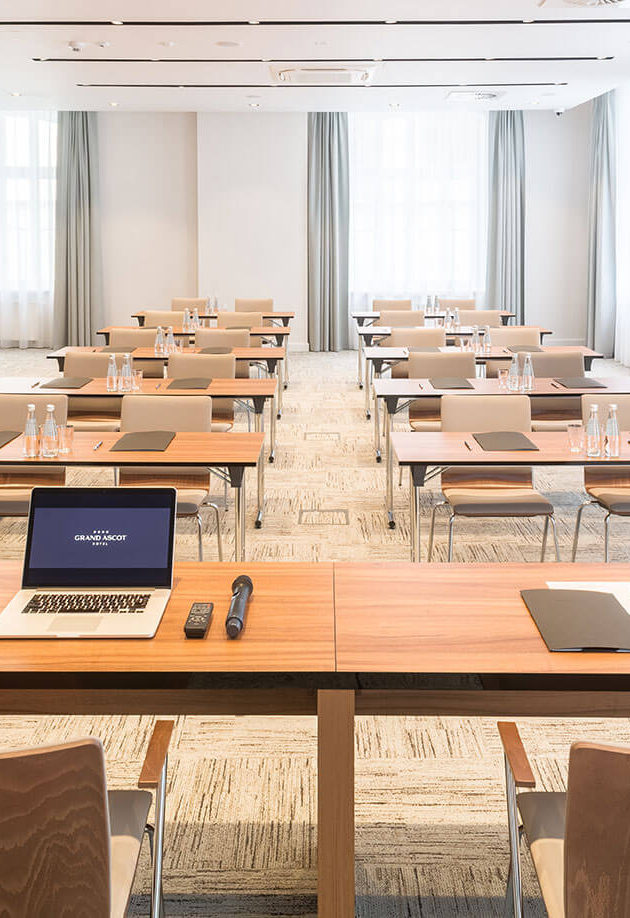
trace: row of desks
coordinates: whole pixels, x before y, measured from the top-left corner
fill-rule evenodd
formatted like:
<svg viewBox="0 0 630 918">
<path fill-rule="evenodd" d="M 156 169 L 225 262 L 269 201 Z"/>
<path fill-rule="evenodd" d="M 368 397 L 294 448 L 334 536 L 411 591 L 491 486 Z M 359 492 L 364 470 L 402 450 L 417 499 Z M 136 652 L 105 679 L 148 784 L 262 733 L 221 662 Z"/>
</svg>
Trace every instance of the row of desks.
<svg viewBox="0 0 630 918">
<path fill-rule="evenodd" d="M 303 715 L 318 715 L 318 915 L 322 918 L 354 918 L 354 714 L 493 716 L 629 716 L 630 655 L 622 654 L 548 652 L 520 597 L 520 589 L 543 588 L 548 581 L 629 581 L 630 565 L 538 564 L 516 565 L 414 565 L 402 563 L 267 563 L 246 565 L 255 586 L 242 638 L 228 640 L 223 625 L 230 600 L 232 579 L 244 569 L 236 564 L 182 564 L 175 567 L 173 594 L 156 637 L 151 640 L 68 640 L 60 654 L 59 641 L 0 641 L 0 711 L 4 714 Z M 192 602 L 213 600 L 216 612 L 207 639 L 187 642 L 182 628 Z M 0 562 L 0 605 L 5 604 L 21 582 L 17 562 Z"/>
<path fill-rule="evenodd" d="M 295 311 L 263 311 L 261 313 L 263 319 L 275 323 L 279 322 L 281 326 L 287 327 L 291 319 L 295 317 Z M 198 314 L 199 320 L 217 320 L 219 312 L 210 309 L 205 310 L 199 310 Z M 132 314 L 132 318 L 136 319 L 140 327 L 145 325 L 146 310 L 142 310 Z M 185 309 L 178 309 L 173 312 L 183 312 Z"/>
</svg>

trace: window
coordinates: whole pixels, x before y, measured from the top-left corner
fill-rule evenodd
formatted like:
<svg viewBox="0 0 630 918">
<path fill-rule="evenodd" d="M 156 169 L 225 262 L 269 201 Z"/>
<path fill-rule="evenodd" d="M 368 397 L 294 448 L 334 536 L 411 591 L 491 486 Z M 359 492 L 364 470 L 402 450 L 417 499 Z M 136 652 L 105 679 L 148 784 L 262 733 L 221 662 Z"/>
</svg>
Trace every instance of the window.
<svg viewBox="0 0 630 918">
<path fill-rule="evenodd" d="M 427 294 L 439 294 L 483 297 L 485 278 L 487 190 L 487 113 L 429 111 L 409 114 L 354 113 L 350 117 L 350 309 L 368 309 L 374 296 L 414 298 L 417 304 L 424 303 Z"/>
<path fill-rule="evenodd" d="M 0 347 L 49 346 L 52 342 L 52 311 L 53 307 L 56 134 L 57 123 L 56 112 L 0 112 Z"/>
</svg>

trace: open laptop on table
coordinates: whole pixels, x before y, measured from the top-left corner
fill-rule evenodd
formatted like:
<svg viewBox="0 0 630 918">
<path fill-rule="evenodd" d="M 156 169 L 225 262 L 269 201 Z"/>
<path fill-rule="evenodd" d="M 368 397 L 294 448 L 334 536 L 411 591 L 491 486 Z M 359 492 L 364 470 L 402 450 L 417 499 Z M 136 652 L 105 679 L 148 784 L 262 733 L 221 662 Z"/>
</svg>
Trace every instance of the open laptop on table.
<svg viewBox="0 0 630 918">
<path fill-rule="evenodd" d="M 150 638 L 155 635 L 170 595 L 172 579 L 176 501 L 176 490 L 172 488 L 34 488 L 31 497 L 22 583 L 22 588 L 0 614 L 0 638 Z"/>
</svg>

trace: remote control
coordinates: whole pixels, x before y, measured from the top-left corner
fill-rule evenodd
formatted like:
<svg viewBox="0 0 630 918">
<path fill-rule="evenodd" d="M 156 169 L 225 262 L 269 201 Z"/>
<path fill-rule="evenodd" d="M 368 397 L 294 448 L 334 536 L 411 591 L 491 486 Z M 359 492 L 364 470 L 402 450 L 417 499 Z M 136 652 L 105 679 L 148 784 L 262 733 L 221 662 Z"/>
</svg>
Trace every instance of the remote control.
<svg viewBox="0 0 630 918">
<path fill-rule="evenodd" d="M 210 625 L 213 609 L 213 602 L 207 603 L 197 602 L 192 604 L 186 621 L 184 627 L 184 631 L 187 638 L 192 638 L 199 639 L 204 638 Z"/>
</svg>

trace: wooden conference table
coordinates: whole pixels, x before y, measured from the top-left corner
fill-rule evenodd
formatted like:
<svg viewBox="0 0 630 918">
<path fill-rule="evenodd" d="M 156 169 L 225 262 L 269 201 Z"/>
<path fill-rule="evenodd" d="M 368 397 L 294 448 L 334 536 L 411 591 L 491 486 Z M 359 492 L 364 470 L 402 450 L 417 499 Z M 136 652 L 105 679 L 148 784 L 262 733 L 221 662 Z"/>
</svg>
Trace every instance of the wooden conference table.
<svg viewBox="0 0 630 918">
<path fill-rule="evenodd" d="M 235 561 L 243 561 L 245 556 L 245 469 L 259 466 L 264 440 L 263 433 L 234 433 L 178 432 L 165 451 L 111 451 L 111 447 L 120 439 L 122 433 L 102 432 L 79 432 L 74 433 L 73 447 L 70 453 L 51 458 L 25 458 L 23 454 L 23 435 L 19 436 L 0 449 L 0 469 L 5 465 L 30 466 L 100 467 L 175 466 L 194 468 L 226 468 L 235 497 Z"/>
<path fill-rule="evenodd" d="M 279 321 L 283 326 L 287 327 L 291 319 L 295 318 L 295 311 L 267 311 L 263 310 L 261 313 L 264 320 L 275 321 Z M 199 310 L 198 316 L 200 320 L 210 320 L 217 319 L 219 313 L 215 310 Z M 132 314 L 132 318 L 136 319 L 139 326 L 144 326 L 145 321 L 146 311 L 139 311 Z M 173 310 L 175 312 L 183 312 L 185 308 Z M 251 312 L 259 312 L 255 308 Z"/>
<path fill-rule="evenodd" d="M 484 451 L 474 438 L 473 432 L 441 432 L 401 432 L 391 433 L 390 448 L 401 466 L 410 468 L 411 560 L 420 562 L 420 489 L 424 486 L 428 467 L 450 467 L 476 465 L 529 466 L 577 466 L 581 467 L 630 465 L 630 455 L 629 432 L 621 432 L 620 456 L 616 458 L 589 458 L 584 451 L 577 453 L 570 452 L 567 432 L 529 432 L 525 435 L 535 444 L 538 450 Z"/>
<path fill-rule="evenodd" d="M 628 716 L 630 712 L 630 654 L 549 653 L 519 595 L 521 588 L 543 588 L 548 580 L 629 581 L 630 565 L 576 564 L 461 565 L 392 563 L 267 563 L 175 565 L 173 594 L 154 640 L 66 640 L 61 654 L 58 640 L 0 640 L 0 713 L 16 715 L 318 715 L 318 918 L 355 918 L 354 845 L 354 715 L 548 716 Z M 229 641 L 223 628 L 235 575 L 249 573 L 255 586 L 242 638 Z M 213 600 L 216 610 L 207 639 L 187 642 L 182 628 L 192 601 Z M 0 561 L 0 606 L 5 604 L 20 584 L 20 565 L 14 561 Z"/>
<path fill-rule="evenodd" d="M 274 339 L 277 347 L 284 346 L 290 335 L 290 329 L 287 327 L 265 326 L 250 328 L 250 336 L 270 338 Z M 121 328 L 127 331 L 135 327 L 121 326 L 107 326 L 97 331 L 97 335 L 101 335 L 105 338 L 106 344 L 109 344 L 109 338 L 112 331 Z M 175 327 L 173 329 L 174 338 L 187 338 L 194 342 L 194 331 L 185 331 L 181 328 Z"/>
</svg>

